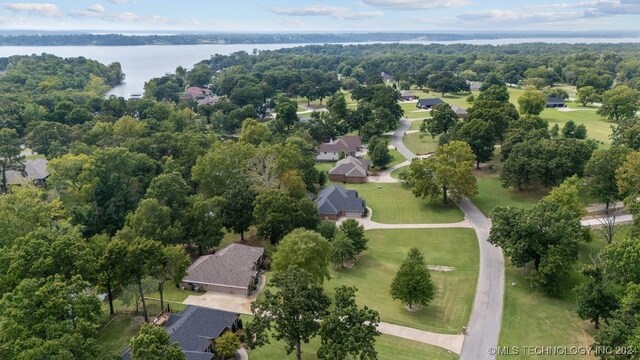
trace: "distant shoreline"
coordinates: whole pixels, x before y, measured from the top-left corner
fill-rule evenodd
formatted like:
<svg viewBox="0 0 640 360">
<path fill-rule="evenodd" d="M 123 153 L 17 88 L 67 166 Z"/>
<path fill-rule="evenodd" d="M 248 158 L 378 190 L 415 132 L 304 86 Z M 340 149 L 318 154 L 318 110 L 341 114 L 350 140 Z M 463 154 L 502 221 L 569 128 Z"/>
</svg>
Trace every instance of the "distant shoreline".
<svg viewBox="0 0 640 360">
<path fill-rule="evenodd" d="M 530 40 L 534 39 L 540 41 L 558 39 L 583 39 L 587 42 L 594 42 L 599 43 L 606 39 L 613 40 L 617 43 L 624 42 L 640 42 L 640 33 L 593 33 L 589 32 L 571 33 L 451 33 L 309 33 L 291 34 L 287 33 L 273 34 L 266 33 L 256 34 L 178 34 L 172 35 L 82 34 L 22 34 L 4 30 L 0 34 L 0 46 L 134 46 L 157 45 L 247 45 L 286 44 L 359 44 L 387 42 L 416 43 L 467 43 L 472 44 L 485 41 L 493 41 L 497 42 L 508 39 L 519 40 L 518 42 L 532 42 L 522 40 Z"/>
</svg>

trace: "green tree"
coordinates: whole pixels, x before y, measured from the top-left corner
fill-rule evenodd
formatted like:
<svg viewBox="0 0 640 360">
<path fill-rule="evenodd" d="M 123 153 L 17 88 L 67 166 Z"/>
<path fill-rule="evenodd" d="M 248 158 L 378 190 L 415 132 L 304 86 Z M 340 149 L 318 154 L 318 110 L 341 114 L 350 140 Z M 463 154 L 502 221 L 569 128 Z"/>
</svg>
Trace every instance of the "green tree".
<svg viewBox="0 0 640 360">
<path fill-rule="evenodd" d="M 227 331 L 222 334 L 222 335 L 215 339 L 215 347 L 216 353 L 224 359 L 233 358 L 240 348 L 241 347 L 241 343 L 237 336 L 233 332 Z"/>
<path fill-rule="evenodd" d="M 366 360 L 372 360 L 377 359 L 377 352 L 375 348 L 376 338 L 381 334 L 377 329 L 380 319 L 378 312 L 367 307 L 359 308 L 356 303 L 356 288 L 343 286 L 335 289 L 335 309 L 323 319 L 319 332 L 321 337 L 321 343 L 317 354 L 319 360 L 345 360 L 351 358 Z"/>
<path fill-rule="evenodd" d="M 344 233 L 338 232 L 334 239 L 330 243 L 330 258 L 333 263 L 341 268 L 344 268 L 347 262 L 355 260 L 357 254 L 353 245 L 351 241 L 347 237 Z"/>
<path fill-rule="evenodd" d="M 24 279 L 12 292 L 5 294 L 0 301 L 0 352 L 4 359 L 91 359 L 99 358 L 100 350 L 95 338 L 101 313 L 100 303 L 95 294 L 87 291 L 91 286 L 79 276 L 75 276 L 69 280 L 58 276 L 45 278 Z"/>
<path fill-rule="evenodd" d="M 170 281 L 174 284 L 179 284 L 182 279 L 186 274 L 187 270 L 191 263 L 189 256 L 186 254 L 181 245 L 176 245 L 172 246 L 166 246 L 161 249 L 161 256 L 157 259 L 155 259 L 155 264 L 151 265 L 151 275 L 158 281 L 158 291 L 160 295 L 160 308 L 164 310 L 164 286 L 167 281 Z"/>
<path fill-rule="evenodd" d="M 347 219 L 341 223 L 338 229 L 338 231 L 344 234 L 349 240 L 353 246 L 356 254 L 357 255 L 368 249 L 367 246 L 368 240 L 365 235 L 364 226 L 360 225 L 355 219 Z"/>
<path fill-rule="evenodd" d="M 171 343 L 168 332 L 163 328 L 144 323 L 138 334 L 131 339 L 129 343 L 131 356 L 132 360 L 184 360 L 187 359 L 177 343 Z"/>
<path fill-rule="evenodd" d="M 90 235 L 106 232 L 112 235 L 124 225 L 126 215 L 137 207 L 155 173 L 157 164 L 146 155 L 135 153 L 123 148 L 108 148 L 95 151 L 91 156 L 81 155 L 66 155 L 50 162 L 51 172 L 50 184 L 58 191 L 63 201 L 73 216 L 74 222 L 85 226 L 85 234 Z"/>
<path fill-rule="evenodd" d="M 262 123 L 259 123 L 258 120 L 252 119 L 246 119 L 242 124 L 242 130 L 240 134 L 239 141 L 245 143 L 257 146 L 261 145 L 263 143 L 269 143 L 273 135 L 267 125 Z"/>
<path fill-rule="evenodd" d="M 224 236 L 223 229 L 223 210 L 225 202 L 224 198 L 218 196 L 211 198 L 205 198 L 199 195 L 195 195 L 190 198 L 191 205 L 185 223 L 186 235 L 188 243 L 198 249 L 198 253 L 202 255 L 212 248 L 218 245 Z"/>
<path fill-rule="evenodd" d="M 477 183 L 472 171 L 475 158 L 471 149 L 467 143 L 459 141 L 453 141 L 438 148 L 433 156 L 422 160 L 418 159 L 413 161 L 410 166 L 406 181 L 411 188 L 415 196 L 434 199 L 441 196 L 444 204 L 448 204 L 449 197 L 456 201 L 464 197 L 471 197 L 477 193 Z"/>
<path fill-rule="evenodd" d="M 521 113 L 527 115 L 539 115 L 545 109 L 546 105 L 546 95 L 542 91 L 534 90 L 526 90 L 518 99 L 519 108 Z"/>
<path fill-rule="evenodd" d="M 625 85 L 619 85 L 613 89 L 605 92 L 602 101 L 602 106 L 598 109 L 597 113 L 602 116 L 617 122 L 623 119 L 628 119 L 633 118 L 638 110 L 638 102 L 640 99 L 640 92 Z"/>
<path fill-rule="evenodd" d="M 8 248 L 12 246 L 16 240 L 26 235 L 32 231 L 43 228 L 48 228 L 65 221 L 68 217 L 62 203 L 56 199 L 48 201 L 43 190 L 33 187 L 25 186 L 14 189 L 12 193 L 6 194 L 0 196 L 0 233 L 0 248 Z"/>
<path fill-rule="evenodd" d="M 421 253 L 416 248 L 412 248 L 407 257 L 401 265 L 391 284 L 390 294 L 394 300 L 399 300 L 406 304 L 411 308 L 415 305 L 421 305 L 426 306 L 435 298 L 435 285 L 434 285 Z"/>
<path fill-rule="evenodd" d="M 321 284 L 325 279 L 329 279 L 330 275 L 328 269 L 330 253 L 330 249 L 329 242 L 319 234 L 311 230 L 299 229 L 295 229 L 283 238 L 278 245 L 276 252 L 273 256 L 272 262 L 272 266 L 275 273 L 284 273 L 290 268 L 295 266 L 307 272 L 316 281 Z"/>
<path fill-rule="evenodd" d="M 319 220 L 317 214 L 315 205 L 312 201 L 305 198 L 299 199 L 293 199 L 283 192 L 279 190 L 268 190 L 257 196 L 253 215 L 257 226 L 257 233 L 261 236 L 270 240 L 272 244 L 277 243 L 284 236 L 296 228 L 315 229 Z"/>
<path fill-rule="evenodd" d="M 224 199 L 221 211 L 222 223 L 228 230 L 240 235 L 242 241 L 244 241 L 244 233 L 249 229 L 253 222 L 253 215 L 256 193 L 245 178 L 229 185 L 225 190 L 223 194 Z"/>
<path fill-rule="evenodd" d="M 618 301 L 610 286 L 608 286 L 603 269 L 598 267 L 584 269 L 582 273 L 590 278 L 590 282 L 583 282 L 574 289 L 577 295 L 577 313 L 581 319 L 593 322 L 596 329 L 600 329 L 600 322 L 601 318 L 608 326 L 609 324 L 608 319 L 612 316 L 614 311 L 618 308 Z"/>
<path fill-rule="evenodd" d="M 457 115 L 448 104 L 440 104 L 435 106 L 431 112 L 431 117 L 425 120 L 421 126 L 420 131 L 424 132 L 428 131 L 433 138 L 441 134 L 445 134 L 458 123 L 459 119 Z"/>
<path fill-rule="evenodd" d="M 319 222 L 316 231 L 329 241 L 333 240 L 337 229 L 335 223 L 331 221 L 324 220 Z"/>
<path fill-rule="evenodd" d="M 564 138 L 582 139 L 586 139 L 587 135 L 587 131 L 586 126 L 582 124 L 578 125 L 573 121 L 569 120 L 562 129 L 562 134 Z"/>
<path fill-rule="evenodd" d="M 597 101 L 598 101 L 598 95 L 594 87 L 590 86 L 585 86 L 577 89 L 577 94 L 579 102 L 584 106 L 585 108 L 588 103 L 593 103 Z"/>
<path fill-rule="evenodd" d="M 484 100 L 487 101 L 493 101 L 503 103 L 509 103 L 510 96 L 507 87 L 504 85 L 501 86 L 497 85 L 491 85 L 486 89 L 481 92 L 478 96 L 477 100 L 480 101 Z"/>
<path fill-rule="evenodd" d="M 13 129 L 4 128 L 0 130 L 0 171 L 2 176 L 0 184 L 1 186 L 0 193 L 8 192 L 9 190 L 7 186 L 7 172 L 10 171 L 24 172 L 24 160 L 20 153 L 21 153 L 20 146 L 20 141 L 17 132 Z"/>
<path fill-rule="evenodd" d="M 287 355 L 295 350 L 297 359 L 301 360 L 302 352 L 301 346 L 303 342 L 308 343 L 318 332 L 321 324 L 316 320 L 324 318 L 327 314 L 330 301 L 324 293 L 322 288 L 309 273 L 293 265 L 284 272 L 275 274 L 271 283 L 279 290 L 273 294 L 269 289 L 265 290 L 264 296 L 253 302 L 251 306 L 254 319 L 246 328 L 246 338 L 250 348 L 259 347 L 269 343 L 269 331 L 273 329 L 273 338 L 279 341 L 285 341 Z"/>
<path fill-rule="evenodd" d="M 135 212 L 128 215 L 126 221 L 126 225 L 132 229 L 138 236 L 151 239 L 155 239 L 164 244 L 176 244 L 181 242 L 182 238 L 182 232 L 181 225 L 173 223 L 171 219 L 171 210 L 168 206 L 163 206 L 154 198 L 143 199 L 139 204 Z"/>
<path fill-rule="evenodd" d="M 468 143 L 475 156 L 476 162 L 476 169 L 480 169 L 480 164 L 491 160 L 494 152 L 495 138 L 493 126 L 487 122 L 479 119 L 473 119 L 475 120 L 466 121 L 458 128 L 454 131 L 453 137 L 457 140 L 463 141 Z"/>
<path fill-rule="evenodd" d="M 372 136 L 369 141 L 369 155 L 371 159 L 373 165 L 379 168 L 382 168 L 389 164 L 393 159 L 390 153 L 388 146 L 388 141 L 376 136 Z"/>
<path fill-rule="evenodd" d="M 197 159 L 192 171 L 192 180 L 199 185 L 199 190 L 205 195 L 210 197 L 222 194 L 232 184 L 246 177 L 249 161 L 253 158 L 255 151 L 252 145 L 244 143 L 235 143 L 228 141 L 223 143 L 215 143 L 212 150 Z"/>
<path fill-rule="evenodd" d="M 492 215 L 493 224 L 488 242 L 501 247 L 515 267 L 524 267 L 532 261 L 535 269 L 529 276 L 530 281 L 535 285 L 540 287 L 549 295 L 558 295 L 562 288 L 562 281 L 577 259 L 580 242 L 591 240 L 589 230 L 581 227 L 580 221 L 585 212 L 584 206 L 580 200 L 578 188 L 579 180 L 575 177 L 566 181 L 537 203 L 530 209 L 496 207 Z"/>
<path fill-rule="evenodd" d="M 151 182 L 144 197 L 149 198 L 156 199 L 160 205 L 170 209 L 171 217 L 172 222 L 182 221 L 189 206 L 189 196 L 191 189 L 180 173 L 175 172 L 163 173 L 154 178 Z"/>
<path fill-rule="evenodd" d="M 590 195 L 605 203 L 605 210 L 608 214 L 610 204 L 623 199 L 617 187 L 616 174 L 616 170 L 621 167 L 630 152 L 629 148 L 623 147 L 615 146 L 605 150 L 598 150 L 594 151 L 590 159 L 585 166 L 585 175 L 588 179 L 589 187 L 588 187 Z"/>
<path fill-rule="evenodd" d="M 162 246 L 159 242 L 142 238 L 135 238 L 127 245 L 127 257 L 124 261 L 124 265 L 128 272 L 133 283 L 138 285 L 139 292 L 143 307 L 144 318 L 145 322 L 149 322 L 148 313 L 142 283 L 145 278 L 152 275 L 157 261 L 162 255 Z"/>
</svg>

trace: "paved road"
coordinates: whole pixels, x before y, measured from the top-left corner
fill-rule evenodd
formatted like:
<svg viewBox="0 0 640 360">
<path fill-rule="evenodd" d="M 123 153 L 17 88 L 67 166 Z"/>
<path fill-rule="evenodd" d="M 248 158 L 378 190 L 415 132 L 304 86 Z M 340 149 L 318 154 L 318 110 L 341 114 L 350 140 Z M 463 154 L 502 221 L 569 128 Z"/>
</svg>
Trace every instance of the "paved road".
<svg viewBox="0 0 640 360">
<path fill-rule="evenodd" d="M 378 329 L 381 333 L 399 337 L 444 348 L 457 354 L 460 354 L 465 336 L 464 335 L 442 334 L 425 331 L 403 326 L 381 322 L 378 327 Z"/>
<path fill-rule="evenodd" d="M 590 217 L 585 218 L 581 221 L 581 225 L 585 227 L 598 227 L 602 226 L 605 219 L 601 217 Z M 615 220 L 615 224 L 621 225 L 622 224 L 630 224 L 634 223 L 633 215 L 626 214 L 624 215 L 620 215 L 616 216 Z"/>
<path fill-rule="evenodd" d="M 468 199 L 460 201 L 459 206 L 465 214 L 465 221 L 470 222 L 475 231 L 479 242 L 480 256 L 480 267 L 476 293 L 467 332 L 461 352 L 460 360 L 495 360 L 495 355 L 490 355 L 488 350 L 498 345 L 502 317 L 505 281 L 504 258 L 501 250 L 487 242 L 491 226 L 489 219 Z M 409 120 L 402 118 L 400 127 L 392 137 L 392 143 L 407 160 L 412 160 L 415 156 L 403 143 L 404 133 L 409 129 L 411 124 Z"/>
<path fill-rule="evenodd" d="M 490 355 L 488 350 L 498 345 L 502 317 L 505 281 L 504 266 L 504 257 L 501 249 L 487 242 L 490 233 L 491 223 L 477 207 L 467 198 L 459 202 L 459 206 L 465 214 L 466 219 L 470 221 L 476 232 L 479 243 L 480 255 L 480 267 L 476 293 L 465 340 L 462 349 L 460 360 L 474 360 L 495 359 L 495 355 Z"/>
<path fill-rule="evenodd" d="M 391 142 L 396 148 L 407 160 L 411 161 L 416 155 L 410 151 L 404 144 L 403 139 L 405 132 L 407 132 L 411 126 L 411 121 L 405 118 L 400 118 L 401 125 L 392 136 Z"/>
</svg>

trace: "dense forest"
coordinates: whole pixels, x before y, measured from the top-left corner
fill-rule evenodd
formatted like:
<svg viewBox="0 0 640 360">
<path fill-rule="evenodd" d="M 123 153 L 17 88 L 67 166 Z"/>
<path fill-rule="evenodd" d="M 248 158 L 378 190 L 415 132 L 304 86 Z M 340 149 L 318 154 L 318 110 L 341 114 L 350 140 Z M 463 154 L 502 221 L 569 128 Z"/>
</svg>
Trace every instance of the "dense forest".
<svg viewBox="0 0 640 360">
<path fill-rule="evenodd" d="M 470 81 L 484 82 L 480 92 L 469 98 L 469 116 L 461 121 L 448 105 L 434 108 L 422 128 L 441 143 L 432 160 L 414 161 L 405 180 L 417 197 L 456 199 L 478 192 L 470 168 L 492 160 L 497 145 L 501 144 L 502 186 L 520 189 L 534 184 L 557 189 L 529 210 L 498 210 L 492 240 L 520 265 L 535 262 L 531 283 L 553 297 L 561 291 L 561 280 L 576 261 L 578 244 L 589 239 L 578 223 L 584 207 L 577 200 L 577 176 L 603 181 L 592 195 L 607 204 L 625 199 L 631 212 L 638 213 L 640 128 L 636 115 L 640 98 L 640 45 L 559 45 L 531 44 L 499 46 L 329 45 L 213 56 L 188 69 L 180 67 L 174 73 L 147 81 L 143 99 L 105 98 L 107 91 L 125 79 L 118 63 L 107 65 L 83 58 L 64 59 L 49 55 L 0 58 L 0 169 L 5 193 L 0 198 L 0 351 L 6 359 L 39 358 L 95 359 L 101 354 L 94 337 L 104 314 L 91 289 L 107 294 L 109 313 L 114 314 L 114 299 L 136 293 L 147 316 L 143 283 L 151 281 L 162 297 L 164 285 L 182 277 L 190 257 L 213 251 L 228 233 L 243 238 L 250 229 L 267 244 L 288 243 L 292 233 L 323 241 L 322 235 L 336 231 L 335 226 L 320 221 L 311 197 L 326 185 L 326 173 L 315 167 L 316 145 L 344 134 L 359 134 L 369 145 L 374 166 L 388 164 L 388 143 L 381 135 L 397 128 L 405 112 L 399 103 L 401 89 L 427 89 L 435 94 L 460 93 L 470 96 Z M 590 272 L 592 286 L 581 290 L 587 320 L 605 318 L 613 323 L 596 338 L 599 344 L 617 346 L 638 341 L 638 274 L 619 267 L 627 252 L 637 254 L 637 233 L 614 244 L 604 252 L 615 289 L 600 280 L 601 267 Z M 581 103 L 603 103 L 597 113 L 614 123 L 613 148 L 601 151 L 584 128 L 568 122 L 561 130 L 540 117 L 548 95 L 569 97 L 556 83 L 576 85 Z M 51 174 L 46 189 L 6 186 L 6 172 L 24 168 L 21 144 L 46 157 Z M 188 87 L 208 87 L 216 96 L 216 102 L 203 105 L 182 96 Z M 516 107 L 511 101 L 506 83 L 525 88 Z M 323 108 L 301 121 L 298 111 L 315 101 Z M 595 162 L 615 158 L 607 173 L 597 173 Z M 523 239 L 538 241 L 529 247 L 521 246 Z M 384 83 L 382 73 L 389 74 L 395 81 Z M 597 303 L 604 297 L 615 305 Z M 63 309 L 43 304 L 65 304 Z M 616 170 L 622 182 L 615 186 Z"/>
</svg>

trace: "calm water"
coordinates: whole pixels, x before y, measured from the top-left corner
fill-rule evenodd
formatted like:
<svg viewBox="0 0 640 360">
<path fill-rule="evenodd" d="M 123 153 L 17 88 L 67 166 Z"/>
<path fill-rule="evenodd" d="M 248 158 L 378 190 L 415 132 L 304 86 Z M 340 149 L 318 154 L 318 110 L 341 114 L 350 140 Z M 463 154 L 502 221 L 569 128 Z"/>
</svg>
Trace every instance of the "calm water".
<svg viewBox="0 0 640 360">
<path fill-rule="evenodd" d="M 245 51 L 251 53 L 254 49 L 263 50 L 271 50 L 301 46 L 305 44 L 237 44 L 235 45 L 174 45 L 126 46 L 100 47 L 93 46 L 23 47 L 12 46 L 0 47 L 0 57 L 15 55 L 26 55 L 48 53 L 63 57 L 75 57 L 82 56 L 108 64 L 117 61 L 121 63 L 123 71 L 126 75 L 125 83 L 113 89 L 110 93 L 119 96 L 128 97 L 134 93 L 142 93 L 145 81 L 174 71 L 179 66 L 189 68 L 200 61 L 206 59 L 215 54 L 227 55 L 239 51 Z M 640 42 L 640 38 L 518 38 L 514 39 L 486 39 L 440 42 L 428 41 L 412 41 L 403 43 L 420 44 L 427 44 L 431 43 L 450 44 L 462 43 L 478 45 L 501 45 L 534 42 L 561 43 L 607 43 Z"/>
</svg>

